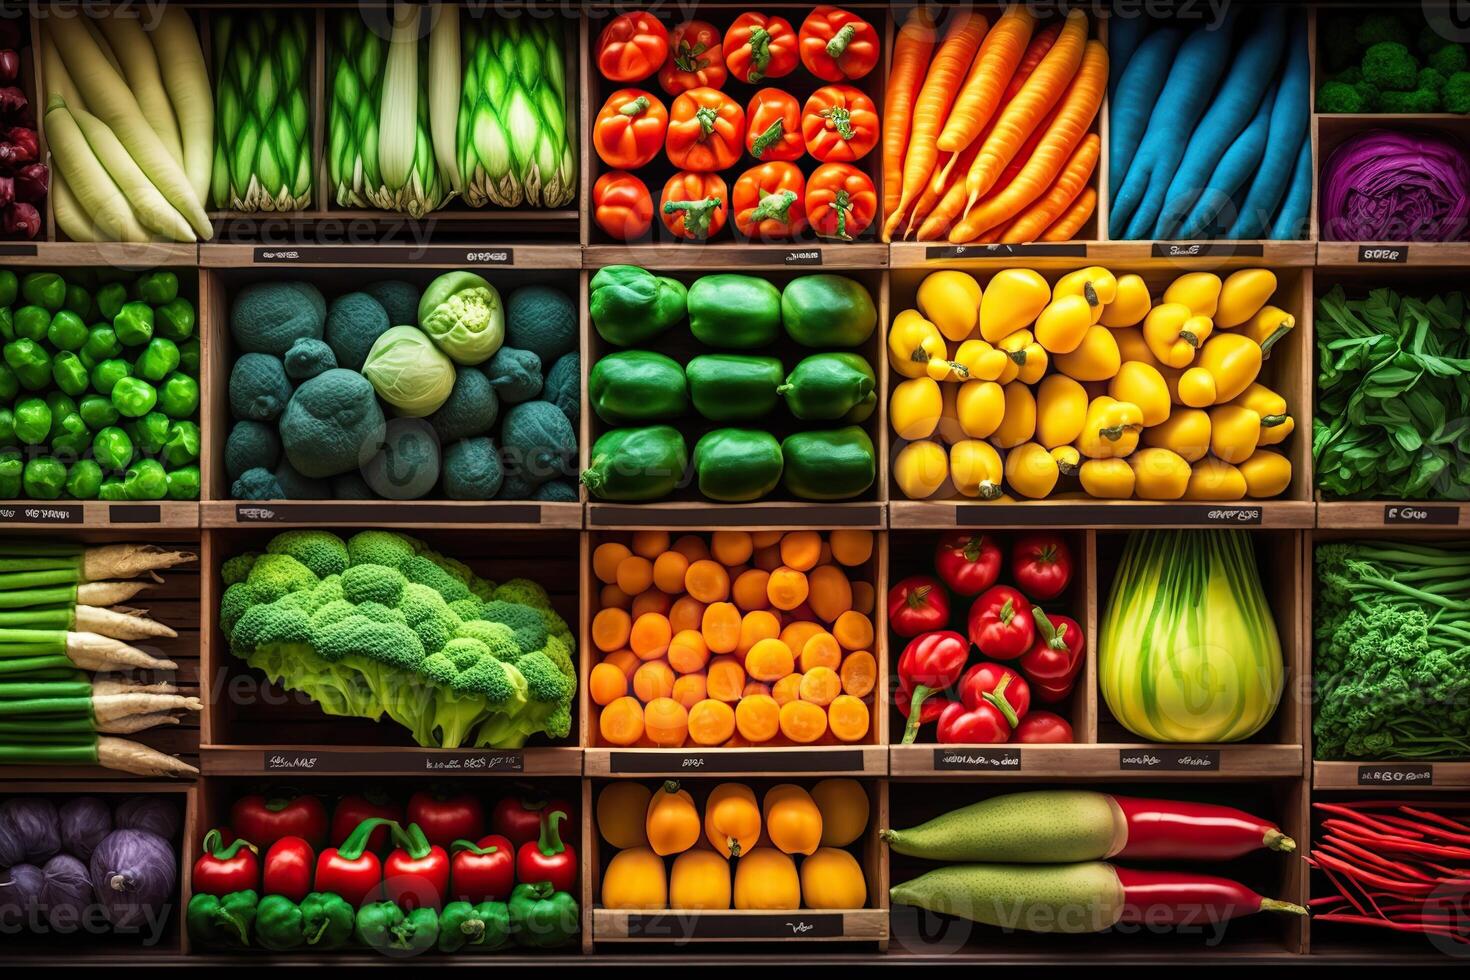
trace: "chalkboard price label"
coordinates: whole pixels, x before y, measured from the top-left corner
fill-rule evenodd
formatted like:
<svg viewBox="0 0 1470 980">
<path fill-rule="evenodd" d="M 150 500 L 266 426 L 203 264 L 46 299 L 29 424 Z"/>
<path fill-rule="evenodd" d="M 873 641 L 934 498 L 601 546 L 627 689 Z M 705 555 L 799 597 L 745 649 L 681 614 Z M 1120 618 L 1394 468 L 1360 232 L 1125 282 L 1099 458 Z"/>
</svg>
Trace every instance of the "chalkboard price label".
<svg viewBox="0 0 1470 980">
<path fill-rule="evenodd" d="M 1002 749 L 972 748 L 962 749 L 940 748 L 934 750 L 933 764 L 935 771 L 1020 771 L 1022 767 L 1022 751 L 1014 748 Z"/>
<path fill-rule="evenodd" d="M 1167 749 L 1154 746 L 1143 748 L 1119 749 L 1119 769 L 1125 771 L 1169 771 L 1173 772 L 1196 771 L 1218 771 L 1220 767 L 1220 751 L 1215 749 Z"/>
<path fill-rule="evenodd" d="M 1393 504 L 1384 506 L 1383 517 L 1383 524 L 1432 525 L 1457 525 L 1459 521 L 1459 507 L 1454 505 L 1415 505 Z"/>
<path fill-rule="evenodd" d="M 823 261 L 822 249 L 791 249 L 784 252 L 784 264 L 788 266 L 821 266 Z"/>
<path fill-rule="evenodd" d="M 1358 245 L 1358 262 L 1379 264 L 1384 263 L 1402 264 L 1408 261 L 1408 245 L 1382 246 Z"/>
<path fill-rule="evenodd" d="M 1373 786 L 1386 785 L 1409 786 L 1433 786 L 1433 767 L 1429 765 L 1359 765 L 1357 772 L 1358 785 Z"/>
</svg>

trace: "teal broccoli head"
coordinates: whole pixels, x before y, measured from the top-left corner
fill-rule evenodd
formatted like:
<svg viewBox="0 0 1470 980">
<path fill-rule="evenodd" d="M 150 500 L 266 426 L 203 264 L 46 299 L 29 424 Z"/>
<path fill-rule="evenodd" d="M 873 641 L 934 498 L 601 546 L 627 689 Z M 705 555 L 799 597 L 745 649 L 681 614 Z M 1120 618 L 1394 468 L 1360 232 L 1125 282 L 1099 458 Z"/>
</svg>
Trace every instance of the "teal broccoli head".
<svg viewBox="0 0 1470 980">
<path fill-rule="evenodd" d="M 292 530 L 276 535 L 267 547 L 267 552 L 273 554 L 284 554 L 293 557 L 319 577 L 341 574 L 348 567 L 349 559 L 346 545 L 337 535 L 321 530 Z"/>
<path fill-rule="evenodd" d="M 221 575 L 224 583 L 227 587 L 235 584 L 244 582 L 248 577 L 250 571 L 258 557 L 259 553 L 249 552 L 228 559 L 221 564 Z"/>
<path fill-rule="evenodd" d="M 350 564 L 375 564 L 400 569 L 418 553 L 417 542 L 406 536 L 392 532 L 377 530 L 366 530 L 353 535 L 347 542 Z"/>
<path fill-rule="evenodd" d="M 407 582 L 403 574 L 389 566 L 372 564 L 354 564 L 342 574 L 342 586 L 344 595 L 350 602 L 359 603 L 373 602 L 396 607 L 399 603 Z"/>
<path fill-rule="evenodd" d="M 289 555 L 279 554 L 267 554 L 261 556 L 251 567 L 246 582 L 257 602 L 266 603 L 271 602 L 291 592 L 314 588 L 318 582 L 317 576 L 307 567 Z"/>
<path fill-rule="evenodd" d="M 545 623 L 539 611 L 529 606 L 498 600 L 485 604 L 479 617 L 493 623 L 500 623 L 510 627 L 522 652 L 528 653 L 542 649 L 548 636 Z"/>
<path fill-rule="evenodd" d="M 470 597 L 471 593 L 465 584 L 447 572 L 438 564 L 425 555 L 417 555 L 406 562 L 400 569 L 409 581 L 430 587 L 441 594 L 448 602 Z"/>
</svg>

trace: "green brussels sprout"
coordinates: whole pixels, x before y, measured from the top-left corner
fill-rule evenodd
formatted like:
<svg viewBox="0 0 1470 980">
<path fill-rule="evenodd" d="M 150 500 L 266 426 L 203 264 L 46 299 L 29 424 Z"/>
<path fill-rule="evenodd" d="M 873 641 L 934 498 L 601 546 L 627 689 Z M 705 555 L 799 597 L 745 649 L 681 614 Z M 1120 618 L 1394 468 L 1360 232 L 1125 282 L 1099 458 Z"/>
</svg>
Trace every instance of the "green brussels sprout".
<svg viewBox="0 0 1470 980">
<path fill-rule="evenodd" d="M 51 313 L 42 307 L 34 305 L 26 305 L 15 311 L 13 315 L 12 330 L 16 337 L 38 342 L 45 338 L 52 319 Z"/>
<path fill-rule="evenodd" d="M 110 398 L 105 396 L 94 394 L 88 394 L 80 400 L 78 408 L 79 414 L 91 430 L 97 431 L 107 426 L 115 424 L 120 417 Z"/>
<path fill-rule="evenodd" d="M 153 331 L 153 310 L 146 303 L 134 301 L 127 303 L 113 320 L 113 328 L 120 343 L 125 347 L 134 347 L 144 345 L 151 339 Z"/>
<path fill-rule="evenodd" d="M 166 496 L 168 488 L 166 471 L 161 463 L 154 459 L 140 459 L 128 468 L 124 476 L 125 492 L 129 500 L 160 500 Z"/>
<path fill-rule="evenodd" d="M 172 418 L 185 418 L 193 415 L 198 408 L 200 395 L 198 382 L 193 378 L 176 371 L 166 377 L 161 386 L 158 399 L 159 407 L 163 413 Z"/>
<path fill-rule="evenodd" d="M 197 321 L 196 309 L 187 298 L 177 297 L 159 306 L 155 311 L 155 335 L 178 342 L 189 339 L 193 335 Z"/>
<path fill-rule="evenodd" d="M 99 393 L 110 396 L 119 381 L 130 376 L 132 370 L 127 361 L 116 358 L 109 358 L 98 363 L 91 369 L 91 379 L 92 387 Z"/>
<path fill-rule="evenodd" d="M 153 410 L 158 401 L 158 392 L 153 385 L 139 378 L 129 376 L 119 379 L 113 387 L 110 396 L 115 407 L 123 416 L 135 418 L 140 417 Z"/>
<path fill-rule="evenodd" d="M 189 376 L 197 378 L 200 372 L 200 345 L 197 338 L 192 338 L 179 345 L 180 353 L 180 369 Z"/>
<path fill-rule="evenodd" d="M 89 372 L 78 356 L 68 349 L 57 354 L 52 362 L 51 369 L 53 379 L 57 387 L 69 395 L 76 396 L 86 391 L 90 383 Z"/>
<path fill-rule="evenodd" d="M 45 333 L 47 341 L 58 350 L 77 351 L 82 349 L 89 335 L 89 330 L 82 318 L 71 310 L 62 310 L 52 317 Z"/>
<path fill-rule="evenodd" d="M 0 406 L 0 447 L 11 448 L 18 444 L 15 429 L 15 418 L 12 409 L 7 406 Z"/>
<path fill-rule="evenodd" d="M 14 326 L 14 314 L 10 307 L 0 307 L 0 337 L 5 343 L 15 339 Z"/>
<path fill-rule="evenodd" d="M 135 295 L 141 300 L 151 305 L 156 306 L 172 301 L 178 294 L 178 280 L 175 273 L 165 270 L 157 270 L 142 275 L 135 281 Z"/>
<path fill-rule="evenodd" d="M 51 456 L 39 456 L 28 461 L 24 467 L 22 482 L 26 496 L 37 499 L 53 500 L 60 496 L 64 488 L 67 475 L 67 466 Z"/>
<path fill-rule="evenodd" d="M 122 351 L 122 347 L 118 340 L 115 332 L 110 325 L 99 323 L 89 328 L 87 339 L 82 346 L 82 353 L 92 359 L 94 363 L 118 356 Z"/>
<path fill-rule="evenodd" d="M 92 442 L 92 435 L 79 414 L 74 411 L 60 416 L 53 416 L 50 447 L 54 455 L 64 460 L 75 461 L 83 456 Z"/>
<path fill-rule="evenodd" d="M 126 303 L 128 295 L 126 286 L 121 283 L 114 282 L 103 286 L 97 293 L 97 300 L 98 312 L 101 317 L 109 321 L 116 317 Z"/>
<path fill-rule="evenodd" d="M 51 385 L 50 357 L 40 345 L 29 339 L 19 338 L 5 345 L 3 352 L 4 360 L 14 372 L 22 387 L 31 391 L 43 390 Z"/>
<path fill-rule="evenodd" d="M 67 287 L 65 281 L 59 274 L 52 272 L 28 273 L 21 281 L 20 292 L 26 303 L 43 307 L 47 310 L 53 312 L 61 309 L 65 303 Z"/>
<path fill-rule="evenodd" d="M 0 453 L 0 498 L 11 499 L 20 497 L 24 464 L 20 453 L 16 450 L 7 450 Z"/>
<path fill-rule="evenodd" d="M 52 409 L 42 398 L 31 397 L 20 401 L 14 408 L 16 437 L 23 443 L 29 445 L 40 445 L 48 439 L 52 426 Z"/>
<path fill-rule="evenodd" d="M 98 499 L 105 501 L 120 501 L 129 499 L 127 495 L 126 485 L 123 478 L 114 476 L 105 478 L 99 488 Z"/>
<path fill-rule="evenodd" d="M 8 307 L 13 305 L 17 297 L 19 289 L 19 281 L 17 275 L 12 270 L 0 270 L 0 306 Z"/>
<path fill-rule="evenodd" d="M 153 457 L 161 453 L 168 436 L 169 418 L 160 411 L 153 411 L 142 417 L 126 424 L 125 429 L 140 452 Z"/>
<path fill-rule="evenodd" d="M 201 478 L 199 467 L 195 465 L 189 465 L 167 472 L 167 494 L 170 499 L 177 500 L 197 500 L 200 494 Z"/>
<path fill-rule="evenodd" d="M 170 423 L 163 451 L 164 460 L 169 467 L 177 468 L 193 462 L 198 459 L 201 445 L 201 433 L 198 424 L 187 420 L 177 420 Z"/>
<path fill-rule="evenodd" d="M 92 455 L 106 471 L 121 471 L 130 464 L 134 455 L 134 444 L 126 431 L 119 427 L 109 426 L 96 433 L 92 443 Z"/>
<path fill-rule="evenodd" d="M 92 319 L 95 314 L 95 306 L 91 293 L 81 285 L 68 282 L 63 306 L 63 310 L 73 314 L 82 320 Z"/>
<path fill-rule="evenodd" d="M 162 381 L 167 375 L 178 367 L 180 356 L 178 348 L 173 341 L 155 336 L 135 361 L 134 368 L 137 375 L 149 381 L 156 382 Z"/>
<path fill-rule="evenodd" d="M 19 392 L 20 386 L 17 376 L 7 363 L 0 361 L 0 402 L 11 402 Z"/>
<path fill-rule="evenodd" d="M 454 271 L 442 274 L 429 284 L 420 299 L 418 309 L 418 325 L 435 345 L 458 364 L 475 365 L 487 361 L 501 347 L 504 337 L 504 307 L 498 292 L 488 281 L 473 272 Z"/>
<path fill-rule="evenodd" d="M 95 499 L 98 495 L 104 476 L 101 468 L 93 459 L 82 459 L 73 464 L 69 471 L 65 487 L 67 495 L 80 500 Z"/>
</svg>

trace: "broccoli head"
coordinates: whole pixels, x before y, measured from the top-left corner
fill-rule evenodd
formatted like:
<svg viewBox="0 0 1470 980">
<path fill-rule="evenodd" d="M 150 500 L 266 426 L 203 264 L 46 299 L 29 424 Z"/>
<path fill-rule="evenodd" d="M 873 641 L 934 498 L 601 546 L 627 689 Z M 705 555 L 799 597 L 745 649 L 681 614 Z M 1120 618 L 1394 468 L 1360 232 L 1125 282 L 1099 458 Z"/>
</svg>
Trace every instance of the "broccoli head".
<svg viewBox="0 0 1470 980">
<path fill-rule="evenodd" d="M 1441 95 L 1442 107 L 1444 111 L 1459 114 L 1470 114 L 1470 72 L 1460 71 L 1449 76 Z"/>
<path fill-rule="evenodd" d="M 1425 67 L 1420 70 L 1417 77 L 1417 88 L 1421 90 L 1429 90 L 1437 93 L 1442 91 L 1447 79 L 1446 73 L 1443 73 L 1432 67 Z"/>
<path fill-rule="evenodd" d="M 268 546 L 268 552 L 290 555 L 322 578 L 341 573 L 347 568 L 349 560 L 347 547 L 340 538 L 329 532 L 318 530 L 297 530 L 284 532 L 274 537 Z"/>
<path fill-rule="evenodd" d="M 1429 54 L 1427 58 L 1427 66 L 1446 76 L 1465 70 L 1470 66 L 1470 59 L 1467 55 L 1465 47 L 1459 44 L 1447 43 Z"/>
<path fill-rule="evenodd" d="M 407 582 L 403 574 L 391 567 L 373 564 L 355 564 L 342 573 L 342 587 L 345 598 L 354 603 L 376 602 L 389 606 L 398 606 Z"/>
<path fill-rule="evenodd" d="M 425 555 L 417 555 L 405 562 L 400 568 L 404 575 L 409 581 L 428 586 L 441 594 L 449 602 L 471 597 L 471 593 L 466 585 L 451 575 Z"/>
<path fill-rule="evenodd" d="M 407 536 L 385 531 L 367 530 L 353 535 L 347 542 L 350 564 L 377 564 L 399 569 L 417 554 L 416 543 Z"/>
<path fill-rule="evenodd" d="M 1359 20 L 1354 30 L 1354 41 L 1361 47 L 1367 47 L 1384 42 L 1391 42 L 1406 47 L 1411 41 L 1409 30 L 1402 19 L 1392 14 L 1372 14 Z"/>
<path fill-rule="evenodd" d="M 1406 91 L 1415 87 L 1419 66 L 1404 44 L 1390 41 L 1383 41 L 1370 46 L 1365 53 L 1361 63 L 1363 78 L 1382 90 Z"/>
<path fill-rule="evenodd" d="M 1379 111 L 1391 113 L 1428 113 L 1438 111 L 1440 104 L 1440 95 L 1433 89 L 1417 88 L 1411 91 L 1385 91 L 1380 94 L 1377 107 Z"/>
<path fill-rule="evenodd" d="M 522 652 L 529 652 L 541 649 L 544 645 L 547 637 L 545 622 L 538 610 L 529 606 L 515 604 L 497 599 L 487 604 L 482 608 L 479 618 L 495 623 L 500 623 L 510 627 Z"/>
<path fill-rule="evenodd" d="M 271 602 L 297 590 L 314 588 L 318 582 L 317 576 L 290 555 L 269 554 L 261 555 L 251 568 L 246 583 L 257 602 Z"/>
<path fill-rule="evenodd" d="M 479 619 L 465 620 L 455 632 L 455 636 L 474 638 L 484 645 L 495 659 L 506 662 L 513 662 L 521 656 L 522 651 L 514 631 L 506 624 Z"/>
<path fill-rule="evenodd" d="M 522 578 L 508 580 L 495 589 L 494 599 L 500 601 L 528 606 L 542 610 L 552 610 L 549 594 L 538 583 Z"/>
<path fill-rule="evenodd" d="M 1316 111 L 1323 113 L 1356 113 L 1364 111 L 1363 101 L 1356 89 L 1347 83 L 1336 81 L 1327 81 L 1319 87 L 1316 97 Z"/>
<path fill-rule="evenodd" d="M 1378 88 L 1370 82 L 1363 80 L 1353 86 L 1362 102 L 1363 107 L 1361 111 L 1368 112 L 1376 110 L 1381 94 Z"/>
<path fill-rule="evenodd" d="M 259 554 L 251 552 L 236 556 L 226 560 L 221 566 L 221 576 L 224 583 L 227 587 L 245 581 Z"/>
</svg>

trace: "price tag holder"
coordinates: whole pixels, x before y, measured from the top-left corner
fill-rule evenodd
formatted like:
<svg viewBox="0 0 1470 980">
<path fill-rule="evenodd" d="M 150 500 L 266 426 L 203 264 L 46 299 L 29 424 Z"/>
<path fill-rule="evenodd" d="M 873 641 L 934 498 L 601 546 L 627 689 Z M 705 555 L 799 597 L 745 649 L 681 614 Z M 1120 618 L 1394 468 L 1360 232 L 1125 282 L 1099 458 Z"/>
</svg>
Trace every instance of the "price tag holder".
<svg viewBox="0 0 1470 980">
<path fill-rule="evenodd" d="M 933 751 L 933 767 L 935 771 L 1019 771 L 1023 768 L 1021 750 L 1013 748 L 940 748 Z"/>
<path fill-rule="evenodd" d="M 80 524 L 84 522 L 84 507 L 80 504 L 55 504 L 37 505 L 28 503 L 19 505 L 15 504 L 0 505 L 0 523 L 7 524 L 34 525 L 69 524 Z"/>
<path fill-rule="evenodd" d="M 971 259 L 1023 257 L 1039 258 L 1058 257 L 1083 258 L 1087 256 L 1087 245 L 1079 243 L 1042 243 L 928 246 L 925 251 L 926 261 L 946 261 L 962 259 Z"/>
<path fill-rule="evenodd" d="M 845 527 L 880 527 L 883 522 L 883 505 L 810 509 L 778 504 L 769 505 L 705 506 L 694 508 L 666 508 L 655 505 L 592 504 L 588 508 L 587 525 L 595 527 L 788 527 L 819 526 L 824 528 Z"/>
<path fill-rule="evenodd" d="M 464 507 L 430 503 L 395 502 L 390 504 L 356 503 L 352 505 L 284 502 L 236 503 L 235 518 L 238 524 L 303 523 L 328 525 L 343 522 L 380 522 L 388 524 L 481 524 L 490 525 L 523 524 L 535 525 L 541 522 L 541 507 L 536 504 L 503 504 Z"/>
<path fill-rule="evenodd" d="M 111 504 L 108 509 L 108 515 L 110 523 L 149 524 L 156 524 L 161 522 L 161 507 L 156 504 Z"/>
<path fill-rule="evenodd" d="M 843 916 L 839 914 L 798 912 L 787 915 L 747 915 L 712 913 L 692 914 L 675 912 L 630 914 L 625 922 L 628 938 L 701 940 L 778 939 L 834 939 L 843 936 Z"/>
<path fill-rule="evenodd" d="M 1388 525 L 1457 525 L 1460 520 L 1460 508 L 1455 505 L 1415 505 L 1394 504 L 1383 506 L 1383 524 Z"/>
<path fill-rule="evenodd" d="M 464 752 L 353 752 L 331 751 L 309 753 L 294 749 L 278 749 L 262 752 L 260 769 L 273 772 L 315 772 L 339 774 L 406 772 L 441 773 L 469 773 L 522 772 L 524 767 L 523 753 L 510 751 Z"/>
<path fill-rule="evenodd" d="M 1174 504 L 1159 506 L 1144 504 L 1120 504 L 1105 506 L 1083 504 L 1053 507 L 1040 507 L 1029 505 L 992 504 L 988 505 L 960 505 L 955 508 L 955 526 L 987 526 L 1010 525 L 1102 527 L 1150 525 L 1167 526 L 1257 526 L 1263 523 L 1263 507 L 1256 505 L 1196 505 Z"/>
<path fill-rule="evenodd" d="M 614 751 L 609 754 L 609 771 L 614 774 L 663 774 L 675 772 L 724 774 L 747 772 L 786 773 L 819 772 L 860 772 L 863 766 L 863 755 L 861 749 L 830 751 L 818 750 L 783 753 L 751 752 L 736 750 L 718 750 L 707 752 L 660 752 Z"/>
<path fill-rule="evenodd" d="M 1119 770 L 1124 771 L 1166 771 L 1173 772 L 1196 771 L 1218 771 L 1220 767 L 1220 751 L 1216 749 L 1173 749 L 1151 746 L 1144 748 L 1119 749 Z"/>
<path fill-rule="evenodd" d="M 1358 245 L 1357 259 L 1358 263 L 1384 264 L 1402 264 L 1407 263 L 1409 250 L 1407 245 L 1382 246 Z"/>
<path fill-rule="evenodd" d="M 1398 765 L 1370 764 L 1357 766 L 1357 783 L 1361 786 L 1379 786 L 1384 785 L 1407 786 L 1433 786 L 1433 766 L 1420 764 Z"/>
<path fill-rule="evenodd" d="M 785 251 L 783 258 L 783 264 L 787 266 L 823 266 L 823 251 L 819 248 L 811 249 L 792 249 Z"/>
<path fill-rule="evenodd" d="M 392 265 L 413 263 L 476 266 L 514 266 L 514 248 L 459 246 L 375 245 L 371 247 L 294 245 L 274 247 L 256 247 L 253 251 L 253 261 L 255 265 L 332 264 Z"/>
<path fill-rule="evenodd" d="M 1259 243 L 1223 242 L 1157 242 L 1152 245 L 1151 254 L 1153 258 L 1193 258 L 1216 257 L 1262 257 L 1264 253 L 1263 245 Z"/>
</svg>

